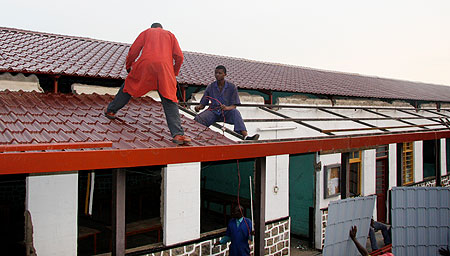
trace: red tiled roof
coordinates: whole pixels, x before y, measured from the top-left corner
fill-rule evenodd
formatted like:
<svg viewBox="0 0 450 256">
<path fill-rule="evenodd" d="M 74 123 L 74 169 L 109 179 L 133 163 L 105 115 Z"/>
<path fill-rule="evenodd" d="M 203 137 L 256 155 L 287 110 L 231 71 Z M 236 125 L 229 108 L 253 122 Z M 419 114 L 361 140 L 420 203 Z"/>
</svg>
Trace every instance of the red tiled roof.
<svg viewBox="0 0 450 256">
<path fill-rule="evenodd" d="M 108 120 L 103 114 L 106 105 L 112 100 L 113 96 L 93 94 L 89 95 L 83 94 L 79 95 L 5 91 L 0 93 L 0 145 L 48 143 L 93 142 L 99 142 L 112 141 L 114 149 L 155 148 L 174 147 L 166 122 L 161 104 L 148 97 L 132 98 L 128 104 L 116 115 L 122 120 Z M 236 143 L 220 134 L 213 131 L 187 117 L 182 116 L 182 125 L 187 135 L 196 139 L 191 144 L 195 146 L 222 145 Z"/>
<path fill-rule="evenodd" d="M 220 64 L 225 65 L 229 71 L 228 78 L 240 88 L 247 89 L 262 89 L 276 91 L 295 92 L 328 95 L 361 97 L 395 99 L 404 99 L 448 102 L 450 98 L 450 87 L 446 86 L 381 78 L 312 69 L 302 67 L 254 61 L 200 53 L 184 52 L 185 59 L 178 77 L 178 82 L 191 85 L 207 85 L 214 80 L 213 69 Z M 90 77 L 120 79 L 124 79 L 127 74 L 124 68 L 125 59 L 130 45 L 92 39 L 43 33 L 7 28 L 0 28 L 0 72 L 44 73 Z"/>
</svg>

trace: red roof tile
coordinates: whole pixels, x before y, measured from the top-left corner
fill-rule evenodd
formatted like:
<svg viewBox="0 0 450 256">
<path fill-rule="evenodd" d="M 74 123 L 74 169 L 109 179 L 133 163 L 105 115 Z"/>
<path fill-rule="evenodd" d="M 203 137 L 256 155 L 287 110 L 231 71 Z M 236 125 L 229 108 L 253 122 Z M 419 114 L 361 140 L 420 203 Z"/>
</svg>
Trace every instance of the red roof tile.
<svg viewBox="0 0 450 256">
<path fill-rule="evenodd" d="M 95 94 L 89 95 L 47 94 L 32 92 L 15 92 L 5 91 L 0 93 L 0 145 L 19 144 L 86 142 L 99 142 L 112 141 L 114 149 L 170 147 L 176 146 L 171 141 L 171 137 L 166 123 L 161 104 L 148 97 L 133 98 L 117 115 L 120 120 L 108 120 L 103 114 L 106 105 L 112 100 L 112 96 Z M 181 116 L 186 135 L 194 139 L 192 146 L 221 145 L 236 143 L 221 134 L 217 133 L 186 117 Z"/>
<path fill-rule="evenodd" d="M 450 87 L 438 85 L 381 78 L 311 69 L 302 67 L 254 61 L 200 53 L 184 52 L 185 59 L 178 77 L 178 82 L 191 85 L 207 85 L 214 80 L 213 71 L 216 66 L 221 64 L 226 66 L 228 70 L 228 79 L 234 82 L 239 88 L 248 89 L 262 89 L 276 91 L 295 92 L 328 95 L 361 97 L 395 99 L 404 99 L 448 102 L 450 98 Z M 124 79 L 127 74 L 124 68 L 125 60 L 130 45 L 126 44 L 76 37 L 43 33 L 0 27 L 0 72 L 44 73 L 101 78 Z"/>
</svg>

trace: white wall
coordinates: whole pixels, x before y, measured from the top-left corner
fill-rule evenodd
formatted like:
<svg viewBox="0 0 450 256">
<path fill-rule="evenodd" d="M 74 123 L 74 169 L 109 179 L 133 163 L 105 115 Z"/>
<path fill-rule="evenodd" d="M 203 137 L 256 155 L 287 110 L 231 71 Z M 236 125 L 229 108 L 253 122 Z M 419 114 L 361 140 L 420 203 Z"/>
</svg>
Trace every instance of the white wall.
<svg viewBox="0 0 450 256">
<path fill-rule="evenodd" d="M 362 174 L 361 181 L 362 179 L 361 190 L 362 196 L 364 196 L 371 195 L 376 193 L 376 152 L 375 148 L 370 150 L 363 150 L 362 153 L 362 159 L 361 174 Z"/>
<path fill-rule="evenodd" d="M 165 246 L 200 238 L 200 173 L 201 167 L 199 162 L 194 163 L 172 164 L 164 168 L 164 182 L 164 215 L 163 220 L 164 236 L 163 241 Z"/>
<path fill-rule="evenodd" d="M 391 190 L 392 188 L 397 186 L 397 144 L 389 144 L 389 153 L 388 157 L 389 173 L 388 190 Z"/>
<path fill-rule="evenodd" d="M 414 182 L 418 182 L 423 181 L 423 141 L 415 141 L 414 144 L 413 148 L 414 162 Z"/>
<path fill-rule="evenodd" d="M 372 195 L 376 193 L 376 152 L 375 148 L 370 150 L 364 150 L 362 151 L 361 182 L 362 180 L 361 189 L 361 195 L 364 196 Z M 376 221 L 377 217 L 377 202 L 375 199 L 375 206 L 373 212 L 373 217 Z"/>
<path fill-rule="evenodd" d="M 319 210 L 323 208 L 327 208 L 329 203 L 334 200 L 338 200 L 341 198 L 340 195 L 333 197 L 325 199 L 324 196 L 324 174 L 325 166 L 337 164 L 340 165 L 341 163 L 341 155 L 339 152 L 338 154 L 334 154 L 320 155 L 319 158 L 321 162 L 322 167 L 320 172 L 315 174 L 318 179 L 318 183 L 316 187 L 316 198 L 320 202 L 318 211 Z"/>
<path fill-rule="evenodd" d="M 446 175 L 448 171 L 447 168 L 447 161 L 446 156 L 447 158 L 446 145 L 446 139 L 444 138 L 445 139 L 440 139 L 440 151 L 441 157 L 440 155 L 441 161 L 441 175 Z"/>
<path fill-rule="evenodd" d="M 26 209 L 30 211 L 34 234 L 34 246 L 38 255 L 77 255 L 77 241 L 78 185 L 78 173 L 65 173 L 63 174 L 40 175 L 30 176 L 26 177 Z"/>
<path fill-rule="evenodd" d="M 321 228 L 322 222 L 321 218 L 322 218 L 320 209 L 327 208 L 329 203 L 332 201 L 341 199 L 340 195 L 333 197 L 325 199 L 324 196 L 324 170 L 325 166 L 337 164 L 341 165 L 341 154 L 339 153 L 337 154 L 333 154 L 319 155 L 318 159 L 321 163 L 321 171 L 316 173 L 316 191 L 315 198 L 316 196 L 315 205 L 315 219 L 314 223 L 315 227 L 315 245 L 318 246 L 321 244 Z"/>
<path fill-rule="evenodd" d="M 289 216 L 289 155 L 280 155 L 278 156 L 272 156 L 266 157 L 266 200 L 265 198 L 266 210 L 265 217 L 266 221 L 270 221 Z"/>
</svg>

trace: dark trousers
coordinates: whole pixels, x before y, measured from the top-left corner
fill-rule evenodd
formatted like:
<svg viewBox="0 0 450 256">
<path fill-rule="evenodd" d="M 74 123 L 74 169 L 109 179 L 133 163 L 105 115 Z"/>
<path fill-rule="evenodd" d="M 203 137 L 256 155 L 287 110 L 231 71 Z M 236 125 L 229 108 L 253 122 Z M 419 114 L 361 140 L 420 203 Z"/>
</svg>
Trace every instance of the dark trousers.
<svg viewBox="0 0 450 256">
<path fill-rule="evenodd" d="M 227 111 L 224 111 L 223 115 L 221 114 L 219 115 L 208 109 L 207 110 L 200 113 L 194 118 L 194 120 L 208 127 L 214 123 L 220 121 L 224 121 L 224 115 L 225 117 L 225 122 L 229 124 L 234 124 L 234 131 L 238 133 L 241 133 L 241 131 L 246 131 L 246 128 L 241 115 L 239 111 L 236 109 L 231 110 Z"/>
<path fill-rule="evenodd" d="M 161 101 L 165 114 L 168 127 L 172 136 L 173 137 L 177 135 L 184 135 L 184 131 L 182 127 L 181 128 L 181 123 L 178 105 L 174 102 L 168 99 L 163 97 L 159 94 Z M 122 108 L 128 103 L 132 96 L 124 91 L 123 93 L 124 82 L 115 97 L 113 101 L 107 106 L 107 111 L 115 113 Z"/>
<path fill-rule="evenodd" d="M 386 245 L 393 243 L 391 241 L 390 227 L 388 230 L 388 228 L 385 224 L 378 222 L 374 221 L 373 224 L 373 226 L 370 226 L 369 231 L 369 236 L 371 244 L 372 251 L 379 249 L 377 245 L 377 243 L 375 233 L 376 231 L 381 230 L 385 246 Z"/>
</svg>

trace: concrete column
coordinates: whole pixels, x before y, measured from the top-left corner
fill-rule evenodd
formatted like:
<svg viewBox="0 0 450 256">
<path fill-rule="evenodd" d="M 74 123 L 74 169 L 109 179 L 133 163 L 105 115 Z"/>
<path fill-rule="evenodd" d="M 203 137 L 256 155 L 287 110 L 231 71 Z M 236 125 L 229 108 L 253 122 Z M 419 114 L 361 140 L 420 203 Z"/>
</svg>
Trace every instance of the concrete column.
<svg viewBox="0 0 450 256">
<path fill-rule="evenodd" d="M 278 156 L 274 156 L 266 157 L 266 221 L 269 221 L 289 216 L 289 155 L 280 155 Z"/>
<path fill-rule="evenodd" d="M 414 182 L 418 182 L 423 181 L 423 141 L 416 141 L 412 144 L 414 144 L 413 148 L 414 166 Z"/>
<path fill-rule="evenodd" d="M 200 173 L 201 167 L 199 162 L 194 163 L 171 164 L 164 168 L 163 182 L 164 184 L 164 208 L 163 224 L 164 234 L 163 243 L 167 246 L 186 241 L 200 238 L 200 178 Z"/>
<path fill-rule="evenodd" d="M 26 178 L 26 210 L 30 211 L 34 234 L 34 245 L 37 255 L 77 255 L 77 235 L 78 187 L 78 173 L 74 172 L 70 173 L 50 174 L 42 174 L 30 176 Z"/>
<path fill-rule="evenodd" d="M 444 138 L 445 139 L 440 139 L 440 148 L 441 170 L 441 176 L 442 176 L 446 175 L 448 171 L 447 168 L 447 160 L 446 143 L 446 139 Z"/>
<path fill-rule="evenodd" d="M 362 153 L 362 161 L 361 178 L 362 182 L 361 187 L 362 187 L 361 191 L 363 196 L 371 195 L 376 193 L 376 152 L 375 148 L 370 150 L 363 150 Z"/>
</svg>

